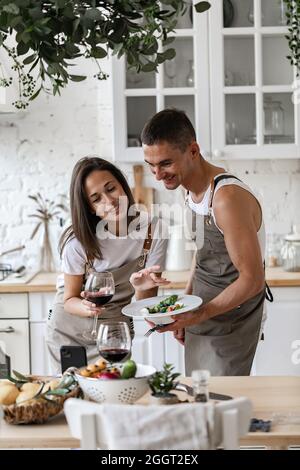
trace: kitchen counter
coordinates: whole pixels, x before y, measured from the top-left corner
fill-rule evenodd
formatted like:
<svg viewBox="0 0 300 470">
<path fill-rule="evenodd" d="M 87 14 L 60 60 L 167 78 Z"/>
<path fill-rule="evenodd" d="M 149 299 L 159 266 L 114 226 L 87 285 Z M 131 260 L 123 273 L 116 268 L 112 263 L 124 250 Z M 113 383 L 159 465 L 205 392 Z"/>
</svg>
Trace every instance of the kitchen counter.
<svg viewBox="0 0 300 470">
<path fill-rule="evenodd" d="M 55 292 L 56 286 L 57 273 L 38 273 L 31 281 L 26 284 L 16 283 L 11 284 L 7 283 L 0 285 L 0 293 L 51 292 Z M 281 267 L 274 268 L 266 268 L 266 278 L 270 287 L 291 287 L 296 286 L 300 287 L 300 272 L 294 273 L 285 272 Z M 189 271 L 165 271 L 164 276 L 172 282 L 166 289 L 184 289 L 189 275 Z"/>
<path fill-rule="evenodd" d="M 300 377 L 251 377 L 210 377 L 210 390 L 216 393 L 228 394 L 234 397 L 245 396 L 251 400 L 253 405 L 253 417 L 260 419 L 272 419 L 275 412 L 288 417 L 292 413 L 298 413 L 300 405 Z M 10 425 L 0 419 L 0 448 L 78 448 L 80 444 L 78 440 L 72 437 L 63 413 L 43 425 Z M 269 433 L 260 432 L 248 433 L 239 444 L 247 446 L 263 445 L 278 449 L 286 448 L 292 444 L 300 445 L 300 424 L 274 425 Z M 149 395 L 145 394 L 138 403 L 147 405 Z M 182 400 L 189 398 L 185 393 L 177 392 Z M 182 378 L 182 382 L 191 384 L 191 378 Z"/>
</svg>

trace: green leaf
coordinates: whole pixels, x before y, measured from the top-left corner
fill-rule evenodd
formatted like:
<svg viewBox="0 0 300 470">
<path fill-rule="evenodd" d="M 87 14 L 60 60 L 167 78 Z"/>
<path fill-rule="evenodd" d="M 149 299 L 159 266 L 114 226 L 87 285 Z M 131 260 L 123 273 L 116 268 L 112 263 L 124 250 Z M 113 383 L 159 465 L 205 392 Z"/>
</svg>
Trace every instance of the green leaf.
<svg viewBox="0 0 300 470">
<path fill-rule="evenodd" d="M 171 49 L 167 49 L 163 54 L 163 56 L 165 60 L 169 60 L 173 59 L 176 55 L 176 52 L 174 48 L 169 48 Z"/>
<path fill-rule="evenodd" d="M 210 9 L 211 5 L 209 2 L 205 1 L 200 1 L 199 3 L 195 4 L 195 8 L 198 13 L 202 13 Z"/>
<path fill-rule="evenodd" d="M 42 87 L 41 87 L 28 99 L 31 101 L 35 99 L 39 94 L 42 89 Z M 36 227 L 36 231 L 37 231 L 40 225 L 39 223 Z M 36 232 L 30 237 L 33 238 L 33 236 L 34 236 Z"/>
<path fill-rule="evenodd" d="M 96 46 L 91 49 L 91 56 L 98 59 L 101 59 L 107 56 L 107 51 L 101 47 L 100 46 Z"/>
<path fill-rule="evenodd" d="M 28 382 L 30 380 L 27 377 L 20 373 L 15 370 L 12 370 L 12 371 L 16 378 L 22 381 Z"/>
<path fill-rule="evenodd" d="M 85 14 L 85 18 L 86 18 L 93 21 L 98 21 L 102 19 L 103 17 L 101 13 L 98 9 L 94 8 L 87 10 Z"/>
<path fill-rule="evenodd" d="M 50 389 L 46 394 L 47 396 L 56 395 L 61 396 L 65 395 L 70 392 L 68 391 L 70 390 L 66 389 L 60 388 L 62 389 L 57 388 L 57 389 L 51 391 Z"/>
<path fill-rule="evenodd" d="M 18 15 L 20 11 L 19 7 L 14 3 L 10 3 L 8 4 L 3 6 L 2 9 L 5 12 L 14 15 Z"/>
<path fill-rule="evenodd" d="M 19 42 L 17 46 L 17 51 L 18 55 L 23 55 L 27 53 L 29 49 L 29 44 L 25 44 L 24 42 Z"/>
<path fill-rule="evenodd" d="M 78 82 L 82 81 L 86 79 L 86 76 L 74 75 L 69 75 L 70 80 L 75 81 L 73 82 Z"/>
<path fill-rule="evenodd" d="M 156 70 L 157 69 L 157 65 L 153 62 L 148 62 L 148 63 L 142 66 L 141 70 L 144 72 L 151 72 Z"/>
<path fill-rule="evenodd" d="M 27 57 L 23 60 L 23 64 L 26 65 L 32 63 L 36 58 L 37 57 L 36 54 L 31 54 L 31 55 Z"/>
</svg>

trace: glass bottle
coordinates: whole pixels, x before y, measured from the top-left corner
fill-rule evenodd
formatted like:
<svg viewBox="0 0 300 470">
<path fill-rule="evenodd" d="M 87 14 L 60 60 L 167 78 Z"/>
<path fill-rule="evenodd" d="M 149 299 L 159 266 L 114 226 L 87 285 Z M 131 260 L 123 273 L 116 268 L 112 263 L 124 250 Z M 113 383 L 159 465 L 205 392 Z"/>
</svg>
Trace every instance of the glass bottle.
<svg viewBox="0 0 300 470">
<path fill-rule="evenodd" d="M 192 382 L 194 398 L 195 402 L 208 402 L 209 400 L 209 384 L 210 372 L 207 370 L 196 370 L 192 371 Z"/>
<path fill-rule="evenodd" d="M 286 2 L 283 0 L 279 0 L 278 3 L 278 25 L 281 26 L 286 26 L 287 22 L 286 11 Z"/>
<path fill-rule="evenodd" d="M 188 74 L 186 78 L 186 86 L 190 87 L 194 87 L 194 82 L 195 84 L 194 77 L 194 62 L 193 60 L 189 60 L 189 70 Z"/>
<path fill-rule="evenodd" d="M 280 101 L 273 101 L 271 97 L 266 97 L 264 100 L 264 108 L 265 126 L 265 130 L 264 132 L 265 136 L 284 135 L 284 111 L 282 105 Z"/>
</svg>

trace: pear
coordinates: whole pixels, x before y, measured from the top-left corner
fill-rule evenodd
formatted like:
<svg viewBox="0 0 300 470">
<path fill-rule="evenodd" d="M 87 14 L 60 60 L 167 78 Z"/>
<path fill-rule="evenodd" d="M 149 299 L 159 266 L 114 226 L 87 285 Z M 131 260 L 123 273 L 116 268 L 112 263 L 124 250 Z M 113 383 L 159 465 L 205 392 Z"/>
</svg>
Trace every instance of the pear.
<svg viewBox="0 0 300 470">
<path fill-rule="evenodd" d="M 7 384 L 0 387 L 0 404 L 5 405 L 9 405 L 14 404 L 16 400 L 20 393 L 17 387 L 14 385 Z"/>
</svg>

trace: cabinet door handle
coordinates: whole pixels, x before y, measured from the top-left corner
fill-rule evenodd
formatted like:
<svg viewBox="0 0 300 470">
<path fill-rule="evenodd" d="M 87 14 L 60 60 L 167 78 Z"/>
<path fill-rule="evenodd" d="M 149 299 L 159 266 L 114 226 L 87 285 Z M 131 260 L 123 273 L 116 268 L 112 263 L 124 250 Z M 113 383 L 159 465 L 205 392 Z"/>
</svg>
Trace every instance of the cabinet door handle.
<svg viewBox="0 0 300 470">
<path fill-rule="evenodd" d="M 12 327 L 10 326 L 6 328 L 2 328 L 0 329 L 0 333 L 11 333 L 15 332 L 15 329 Z"/>
</svg>

